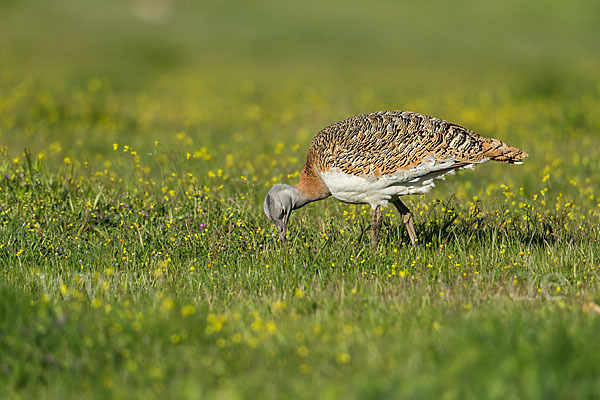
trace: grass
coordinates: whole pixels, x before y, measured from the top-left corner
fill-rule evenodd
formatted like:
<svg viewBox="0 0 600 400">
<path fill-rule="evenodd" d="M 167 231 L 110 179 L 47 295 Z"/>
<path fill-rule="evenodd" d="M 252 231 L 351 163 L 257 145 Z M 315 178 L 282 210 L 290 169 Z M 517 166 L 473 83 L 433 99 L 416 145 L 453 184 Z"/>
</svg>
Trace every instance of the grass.
<svg viewBox="0 0 600 400">
<path fill-rule="evenodd" d="M 165 398 L 575 398 L 597 398 L 600 351 L 594 346 L 600 323 L 598 158 L 600 118 L 600 88 L 590 65 L 595 65 L 597 28 L 587 2 L 575 3 L 568 13 L 535 1 L 525 10 L 512 3 L 485 6 L 469 2 L 454 7 L 380 4 L 370 12 L 357 2 L 341 7 L 293 8 L 260 1 L 252 10 L 241 4 L 231 19 L 229 5 L 180 3 L 171 20 L 157 23 L 139 21 L 119 2 L 107 2 L 90 13 L 67 1 L 36 14 L 34 2 L 10 2 L 0 8 L 0 145 L 0 395 L 4 398 Z M 328 199 L 295 212 L 290 222 L 288 246 L 278 243 L 276 230 L 262 214 L 262 199 L 273 183 L 295 183 L 311 138 L 325 125 L 352 115 L 382 109 L 408 109 L 444 118 L 524 149 L 531 155 L 520 167 L 489 163 L 441 182 L 429 195 L 408 197 L 407 204 L 415 214 L 419 245 L 413 249 L 394 209 L 387 207 L 378 252 L 371 253 L 368 232 L 369 208 Z M 418 35 L 403 52 L 400 39 L 422 26 L 408 15 L 430 15 L 430 33 Z M 447 39 L 440 23 L 448 18 L 463 24 Z M 350 51 L 360 51 L 366 57 L 348 67 Z M 74 28 L 81 33 L 64 47 Z M 61 22 L 55 31 L 47 27 L 48 21 Z M 538 15 L 545 16 L 532 25 L 525 22 Z M 394 12 L 404 24 L 392 25 Z M 445 62 L 431 63 L 440 54 Z"/>
</svg>

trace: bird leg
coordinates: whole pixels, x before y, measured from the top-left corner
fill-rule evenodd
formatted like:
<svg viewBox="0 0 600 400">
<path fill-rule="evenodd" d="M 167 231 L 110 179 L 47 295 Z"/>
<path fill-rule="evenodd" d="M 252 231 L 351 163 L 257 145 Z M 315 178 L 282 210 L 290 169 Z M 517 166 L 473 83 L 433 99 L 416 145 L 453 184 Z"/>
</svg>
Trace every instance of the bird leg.
<svg viewBox="0 0 600 400">
<path fill-rule="evenodd" d="M 414 223 L 412 215 L 408 207 L 397 197 L 392 199 L 392 202 L 399 212 L 402 218 L 402 222 L 403 222 L 408 233 L 412 244 L 414 246 L 417 239 L 414 227 Z"/>
<path fill-rule="evenodd" d="M 374 253 L 377 248 L 378 235 L 382 225 L 382 212 L 378 206 L 372 209 L 371 226 L 372 230 L 371 231 L 371 235 L 372 249 Z"/>
</svg>

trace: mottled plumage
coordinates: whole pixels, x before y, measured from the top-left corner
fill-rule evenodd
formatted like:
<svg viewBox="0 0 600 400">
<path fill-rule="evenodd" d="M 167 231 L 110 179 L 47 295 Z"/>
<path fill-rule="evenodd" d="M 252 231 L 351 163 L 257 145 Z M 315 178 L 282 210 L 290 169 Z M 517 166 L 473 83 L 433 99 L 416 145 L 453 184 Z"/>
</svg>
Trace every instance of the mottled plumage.
<svg viewBox="0 0 600 400">
<path fill-rule="evenodd" d="M 508 163 L 519 163 L 527 154 L 496 139 L 483 137 L 458 125 L 412 112 L 398 111 L 382 111 L 353 117 L 330 125 L 317 134 L 310 145 L 298 185 L 294 189 L 299 193 L 291 194 L 292 198 L 303 200 L 294 202 L 301 205 L 289 209 L 296 209 L 311 201 L 322 199 L 331 195 L 345 202 L 371 204 L 374 213 L 372 221 L 375 245 L 381 223 L 380 206 L 386 206 L 389 200 L 399 209 L 414 244 L 415 238 L 412 217 L 407 207 L 399 200 L 399 196 L 426 192 L 434 186 L 433 181 L 457 170 L 490 160 Z M 265 212 L 273 220 L 272 214 L 273 198 L 270 193 L 265 200 Z M 280 189 L 277 193 L 289 193 Z"/>
</svg>

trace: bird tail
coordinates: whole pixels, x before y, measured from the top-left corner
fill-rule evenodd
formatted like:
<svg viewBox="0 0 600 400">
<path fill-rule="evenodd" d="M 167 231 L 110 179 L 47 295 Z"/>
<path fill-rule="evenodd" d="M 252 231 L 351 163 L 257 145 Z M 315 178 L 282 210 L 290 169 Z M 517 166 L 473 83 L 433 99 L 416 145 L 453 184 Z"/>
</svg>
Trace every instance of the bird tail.
<svg viewBox="0 0 600 400">
<path fill-rule="evenodd" d="M 521 164 L 523 159 L 529 155 L 519 148 L 513 147 L 495 138 L 489 138 L 484 144 L 484 155 L 490 159 L 495 161 L 512 164 Z"/>
</svg>

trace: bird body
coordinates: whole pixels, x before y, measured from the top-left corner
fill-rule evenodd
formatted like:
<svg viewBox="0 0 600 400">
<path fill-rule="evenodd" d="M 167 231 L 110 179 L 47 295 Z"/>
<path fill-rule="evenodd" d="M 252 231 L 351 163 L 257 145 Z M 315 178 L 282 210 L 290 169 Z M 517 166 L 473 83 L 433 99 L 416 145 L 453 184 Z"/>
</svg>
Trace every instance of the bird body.
<svg viewBox="0 0 600 400">
<path fill-rule="evenodd" d="M 286 213 L 284 233 L 290 211 L 313 201 L 323 199 L 330 195 L 344 202 L 370 204 L 373 210 L 372 227 L 375 233 L 374 240 L 375 244 L 381 221 L 380 209 L 391 201 L 400 211 L 413 243 L 416 239 L 411 214 L 407 207 L 399 200 L 399 196 L 427 193 L 434 185 L 434 180 L 453 173 L 458 169 L 471 168 L 475 165 L 491 160 L 507 163 L 521 163 L 521 159 L 527 156 L 525 152 L 493 138 L 486 138 L 455 124 L 439 119 L 412 112 L 400 111 L 382 111 L 357 116 L 340 121 L 325 128 L 315 136 L 308 150 L 306 161 L 302 169 L 298 185 L 294 187 L 283 185 L 275 185 L 265 199 L 265 213 L 277 224 L 277 217 L 273 217 L 274 213 L 279 214 L 278 206 Z"/>
</svg>

